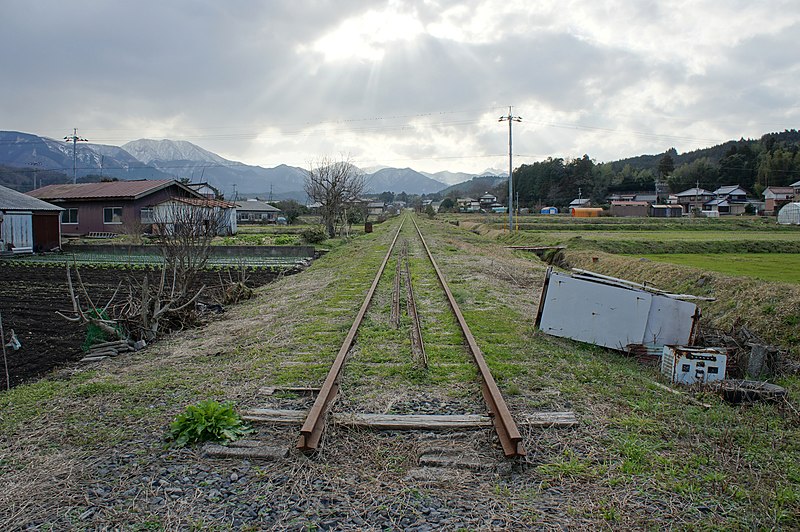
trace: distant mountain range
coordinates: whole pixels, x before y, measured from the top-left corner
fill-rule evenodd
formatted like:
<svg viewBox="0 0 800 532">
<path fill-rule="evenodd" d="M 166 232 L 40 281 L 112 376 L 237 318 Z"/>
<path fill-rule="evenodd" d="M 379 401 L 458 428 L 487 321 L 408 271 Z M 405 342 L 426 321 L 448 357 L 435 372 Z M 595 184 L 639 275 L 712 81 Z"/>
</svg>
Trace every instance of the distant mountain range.
<svg viewBox="0 0 800 532">
<path fill-rule="evenodd" d="M 437 192 L 447 187 L 446 184 L 426 176 L 421 173 L 408 168 L 401 169 L 393 168 L 384 168 L 372 173 L 366 175 L 366 192 L 375 194 L 387 191 L 389 192 L 398 193 L 404 192 L 418 194 L 427 194 Z"/>
<path fill-rule="evenodd" d="M 31 134 L 7 131 L 0 131 L 0 165 L 39 171 L 55 170 L 63 172 L 71 178 L 73 171 L 73 144 Z M 163 179 L 170 176 L 145 164 L 120 147 L 79 142 L 76 146 L 76 173 L 79 177 L 94 174 L 128 180 L 137 179 Z"/>
<path fill-rule="evenodd" d="M 125 144 L 121 147 L 79 142 L 76 146 L 76 175 L 82 182 L 89 176 L 100 176 L 125 180 L 142 179 L 186 178 L 193 182 L 207 182 L 230 197 L 235 190 L 237 194 L 266 197 L 270 194 L 276 199 L 307 199 L 303 190 L 305 169 L 282 164 L 270 169 L 229 160 L 186 141 L 140 139 Z M 0 183 L 23 191 L 32 189 L 34 172 L 47 179 L 38 183 L 57 182 L 56 172 L 64 173 L 66 182 L 72 177 L 73 163 L 73 147 L 71 143 L 21 132 L 0 131 L 0 166 L 7 171 L 0 171 Z M 366 172 L 366 192 L 375 194 L 386 191 L 397 193 L 426 194 L 438 192 L 459 181 L 471 179 L 475 174 L 444 172 L 432 174 L 418 172 L 409 168 L 403 169 L 380 167 L 371 172 Z"/>
</svg>

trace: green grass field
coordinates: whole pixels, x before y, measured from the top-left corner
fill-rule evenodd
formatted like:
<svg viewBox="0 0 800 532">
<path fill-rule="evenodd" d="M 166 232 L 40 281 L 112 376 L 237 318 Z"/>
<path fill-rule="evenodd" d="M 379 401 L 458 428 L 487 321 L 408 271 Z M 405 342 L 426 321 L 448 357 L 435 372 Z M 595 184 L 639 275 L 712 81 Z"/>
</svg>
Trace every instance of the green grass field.
<svg viewBox="0 0 800 532">
<path fill-rule="evenodd" d="M 688 266 L 735 276 L 745 276 L 770 281 L 800 283 L 800 254 L 764 253 L 727 253 L 725 254 L 659 254 L 635 255 L 655 261 Z"/>
</svg>

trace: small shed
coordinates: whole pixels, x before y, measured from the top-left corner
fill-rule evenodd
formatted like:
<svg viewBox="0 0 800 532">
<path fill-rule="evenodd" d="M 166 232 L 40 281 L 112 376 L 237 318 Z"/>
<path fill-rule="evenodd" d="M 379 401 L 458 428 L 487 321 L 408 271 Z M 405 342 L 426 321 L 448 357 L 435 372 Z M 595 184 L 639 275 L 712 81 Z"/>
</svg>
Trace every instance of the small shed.
<svg viewBox="0 0 800 532">
<path fill-rule="evenodd" d="M 213 228 L 218 236 L 225 236 L 237 234 L 237 223 L 236 204 L 223 200 L 207 198 L 193 198 L 175 197 L 153 206 L 153 221 L 160 231 L 172 233 L 179 224 L 197 224 L 198 229 L 207 228 Z"/>
<path fill-rule="evenodd" d="M 558 208 L 553 206 L 548 206 L 550 207 L 544 207 L 540 210 L 540 214 L 552 215 L 557 214 L 559 213 Z"/>
<path fill-rule="evenodd" d="M 569 204 L 569 208 L 586 208 L 591 207 L 591 198 L 578 198 L 573 200 Z"/>
<path fill-rule="evenodd" d="M 60 229 L 60 217 L 63 209 L 59 207 L 6 187 L 0 186 L 0 251 L 11 251 L 15 253 L 30 253 L 34 251 L 46 251 L 60 247 L 61 234 Z"/>
<path fill-rule="evenodd" d="M 623 217 L 646 217 L 648 214 L 648 210 L 649 204 L 645 201 L 612 201 L 610 209 L 612 216 Z"/>
<path fill-rule="evenodd" d="M 778 214 L 778 224 L 795 225 L 800 225 L 800 202 L 793 202 L 787 204 L 781 208 Z"/>
<path fill-rule="evenodd" d="M 572 217 L 580 218 L 587 217 L 599 217 L 603 210 L 602 208 L 580 207 L 574 207 L 570 209 Z"/>
<path fill-rule="evenodd" d="M 662 217 L 669 218 L 673 217 L 678 218 L 682 217 L 683 213 L 683 207 L 680 205 L 671 204 L 669 205 L 650 205 L 650 216 L 655 217 Z"/>
<path fill-rule="evenodd" d="M 367 211 L 368 215 L 376 216 L 380 216 L 384 214 L 386 207 L 386 203 L 382 202 L 369 202 L 367 205 Z M 432 204 L 433 202 L 429 200 L 428 204 Z M 434 206 L 433 209 L 437 210 Z"/>
</svg>

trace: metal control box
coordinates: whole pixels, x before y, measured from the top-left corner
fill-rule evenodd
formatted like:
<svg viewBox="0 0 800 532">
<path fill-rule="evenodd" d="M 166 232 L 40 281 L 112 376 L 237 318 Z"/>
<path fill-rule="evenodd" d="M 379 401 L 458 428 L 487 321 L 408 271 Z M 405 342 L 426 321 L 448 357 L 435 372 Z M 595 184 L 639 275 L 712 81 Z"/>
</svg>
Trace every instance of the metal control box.
<svg viewBox="0 0 800 532">
<path fill-rule="evenodd" d="M 681 384 L 689 384 L 704 383 L 725 380 L 727 357 L 725 349 L 715 348 L 708 348 L 668 345 L 663 348 L 661 364 L 661 372 L 674 383 Z"/>
</svg>

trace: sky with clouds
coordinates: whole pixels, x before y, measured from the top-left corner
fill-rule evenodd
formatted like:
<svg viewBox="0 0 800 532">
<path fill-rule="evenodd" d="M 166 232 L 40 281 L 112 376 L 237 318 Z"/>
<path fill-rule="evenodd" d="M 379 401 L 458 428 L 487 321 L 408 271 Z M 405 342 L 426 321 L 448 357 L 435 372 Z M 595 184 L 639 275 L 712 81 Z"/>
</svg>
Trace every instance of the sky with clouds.
<svg viewBox="0 0 800 532">
<path fill-rule="evenodd" d="M 508 125 L 497 121 L 511 106 L 522 122 L 514 123 L 514 166 L 552 157 L 578 157 L 585 153 L 599 162 L 675 148 L 680 152 L 800 126 L 800 3 L 795 0 L 618 0 L 491 0 L 429 1 L 280 0 L 266 1 L 140 0 L 135 2 L 3 0 L 0 21 L 0 128 L 61 138 L 74 128 L 92 142 L 117 145 L 140 138 L 166 138 L 189 141 L 229 159 L 270 167 L 283 163 L 302 167 L 322 155 L 348 154 L 360 167 L 384 166 L 475 172 L 508 166 Z"/>
</svg>

